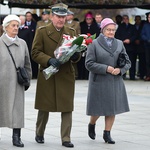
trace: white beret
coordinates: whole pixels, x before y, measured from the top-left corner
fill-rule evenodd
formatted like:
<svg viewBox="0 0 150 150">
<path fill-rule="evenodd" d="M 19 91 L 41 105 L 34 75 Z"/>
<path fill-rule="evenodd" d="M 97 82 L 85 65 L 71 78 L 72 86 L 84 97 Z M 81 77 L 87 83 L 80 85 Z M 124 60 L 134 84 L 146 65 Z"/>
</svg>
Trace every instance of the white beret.
<svg viewBox="0 0 150 150">
<path fill-rule="evenodd" d="M 9 15 L 5 17 L 3 21 L 3 24 L 1 25 L 5 26 L 8 22 L 13 21 L 18 21 L 19 23 L 20 24 L 21 24 L 21 20 L 20 19 L 17 15 Z"/>
</svg>

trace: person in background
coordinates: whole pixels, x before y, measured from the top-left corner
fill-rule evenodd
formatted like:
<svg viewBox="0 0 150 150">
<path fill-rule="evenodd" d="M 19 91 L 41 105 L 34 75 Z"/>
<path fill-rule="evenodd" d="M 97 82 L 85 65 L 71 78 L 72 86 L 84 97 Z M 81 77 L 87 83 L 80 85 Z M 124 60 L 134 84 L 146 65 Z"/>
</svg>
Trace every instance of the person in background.
<svg viewBox="0 0 150 150">
<path fill-rule="evenodd" d="M 95 16 L 95 20 L 99 29 L 100 29 L 101 22 L 103 18 L 101 14 L 100 13 L 96 13 Z"/>
<path fill-rule="evenodd" d="M 62 145 L 66 147 L 74 147 L 70 137 L 72 124 L 72 113 L 74 105 L 73 103 L 74 99 L 75 74 L 74 67 L 73 69 L 72 62 L 78 61 L 79 57 L 78 53 L 76 53 L 71 57 L 69 61 L 61 65 L 59 61 L 55 58 L 54 53 L 55 49 L 60 46 L 63 39 L 63 34 L 69 35 L 72 37 L 76 35 L 75 29 L 68 27 L 64 26 L 66 19 L 68 6 L 62 3 L 58 3 L 51 7 L 52 13 L 52 23 L 37 29 L 35 37 L 33 42 L 32 53 L 32 59 L 40 65 L 37 82 L 36 94 L 35 105 L 35 109 L 38 109 L 38 113 L 36 125 L 36 135 L 35 139 L 37 143 L 44 143 L 44 134 L 47 122 L 48 122 L 49 112 L 61 112 L 61 137 Z M 42 70 L 52 65 L 54 67 L 59 69 L 59 71 L 47 80 L 45 79 Z"/>
<path fill-rule="evenodd" d="M 146 68 L 145 53 L 144 42 L 141 37 L 141 32 L 143 27 L 143 23 L 141 19 L 141 16 L 137 15 L 136 17 L 135 15 L 135 22 L 134 26 L 137 34 L 136 38 L 134 42 L 134 47 L 136 54 L 136 58 L 139 60 L 138 65 L 137 69 L 138 67 L 137 75 L 138 77 L 139 75 L 140 79 L 144 79 L 144 78 L 146 74 Z M 136 68 L 136 63 L 135 66 Z"/>
<path fill-rule="evenodd" d="M 115 20 L 117 25 L 120 25 L 122 22 L 122 16 L 120 15 L 116 15 Z"/>
<path fill-rule="evenodd" d="M 93 14 L 90 12 L 89 12 L 85 14 L 85 19 L 84 21 L 80 23 L 81 30 L 81 34 L 86 34 L 90 33 L 91 35 L 96 34 L 96 38 L 99 35 L 100 31 L 100 30 L 97 25 L 95 21 L 94 20 Z M 83 52 L 80 60 L 77 64 L 78 72 L 78 79 L 85 79 L 87 80 L 89 75 L 89 71 L 85 68 L 85 60 L 86 52 Z"/>
<path fill-rule="evenodd" d="M 42 14 L 42 20 L 38 21 L 37 24 L 36 28 L 40 28 L 39 27 L 48 25 L 51 21 L 50 18 L 50 11 L 43 11 Z"/>
<path fill-rule="evenodd" d="M 31 34 L 30 40 L 31 38 L 31 44 L 30 42 L 31 45 L 29 46 L 31 49 L 32 46 L 32 43 L 35 35 L 36 27 L 36 23 L 33 19 L 33 17 L 31 12 L 26 12 L 25 17 L 26 17 L 25 26 L 28 26 L 30 30 Z M 32 72 L 33 74 L 32 78 L 35 79 L 37 78 L 38 70 L 38 64 L 31 59 Z M 30 56 L 31 54 L 31 50 L 30 48 L 29 51 Z"/>
<path fill-rule="evenodd" d="M 66 26 L 74 28 L 76 31 L 77 36 L 81 33 L 80 26 L 80 25 L 78 21 L 74 21 L 74 12 L 73 12 L 69 10 L 68 10 L 66 18 L 66 23 L 65 24 Z"/>
<path fill-rule="evenodd" d="M 100 32 L 99 28 L 98 28 L 93 16 L 94 15 L 90 12 L 88 12 L 85 14 L 85 18 L 84 21 L 80 23 L 81 30 L 81 34 L 85 34 L 90 33 L 91 35 L 96 34 L 96 36 L 97 38 Z"/>
<path fill-rule="evenodd" d="M 27 45 L 29 50 L 31 50 L 32 46 L 32 40 L 33 42 L 32 35 L 32 34 L 28 26 L 26 25 L 25 24 L 25 16 L 21 15 L 20 14 L 19 18 L 21 21 L 21 25 L 19 26 L 18 37 L 26 41 Z M 30 51 L 29 52 L 30 54 Z"/>
<path fill-rule="evenodd" d="M 132 24 L 129 23 L 129 17 L 128 15 L 124 15 L 123 18 L 123 22 L 118 26 L 115 36 L 116 38 L 122 40 L 126 49 L 126 50 L 131 62 L 131 68 L 129 70 L 129 79 L 131 80 L 135 80 L 135 76 L 136 72 L 135 68 L 136 62 L 136 52 L 134 48 L 134 44 L 137 34 L 135 28 Z M 125 79 L 126 79 L 126 74 L 122 77 Z"/>
<path fill-rule="evenodd" d="M 0 102 L 0 127 L 7 127 L 12 129 L 13 131 L 12 138 L 12 142 L 14 146 L 20 147 L 24 147 L 24 145 L 22 141 L 21 140 L 21 130 L 24 126 L 24 101 L 25 87 L 19 84 L 17 80 L 17 75 L 16 68 L 8 50 L 9 49 L 15 62 L 17 67 L 25 67 L 29 76 L 30 80 L 31 79 L 32 73 L 31 69 L 30 60 L 28 49 L 25 41 L 17 37 L 19 27 L 21 22 L 18 16 L 14 15 L 9 15 L 4 18 L 3 23 L 3 28 L 4 32 L 2 36 L 0 38 L 0 60 L 1 68 L 0 79 L 1 83 L 0 90 L 0 97 L 1 95 Z"/>
<path fill-rule="evenodd" d="M 144 41 L 145 50 L 146 64 L 146 76 L 145 81 L 150 81 L 150 13 L 147 13 L 147 18 L 148 22 L 144 24 L 141 34 L 141 36 Z"/>
<path fill-rule="evenodd" d="M 74 20 L 74 13 L 72 11 L 68 10 L 66 18 L 66 23 L 64 24 L 68 27 L 74 28 L 76 31 L 76 36 L 80 36 L 78 35 L 82 32 L 80 30 L 80 26 L 79 22 Z M 74 66 L 76 79 L 78 78 L 78 73 L 77 64 L 75 63 L 72 65 Z"/>
<path fill-rule="evenodd" d="M 121 113 L 128 112 L 129 110 L 128 102 L 127 97 L 125 86 L 123 81 L 122 76 L 131 67 L 131 63 L 124 47 L 123 42 L 115 38 L 114 39 L 116 28 L 116 24 L 113 20 L 109 18 L 104 18 L 101 23 L 101 33 L 97 39 L 93 40 L 93 43 L 88 46 L 86 58 L 85 63 L 86 68 L 90 71 L 89 78 L 89 82 L 87 102 L 87 115 L 91 116 L 90 121 L 88 125 L 88 134 L 90 138 L 94 140 L 96 136 L 95 130 L 96 122 L 100 116 L 105 116 L 105 128 L 103 134 L 103 138 L 105 142 L 111 144 L 115 144 L 115 141 L 111 138 L 111 134 L 110 134 L 116 115 Z M 126 62 L 125 66 L 121 68 L 117 66 L 118 55 L 122 52 L 126 57 Z"/>
<path fill-rule="evenodd" d="M 30 27 L 30 29 L 33 34 L 33 39 L 34 37 L 36 27 L 36 23 L 33 19 L 32 13 L 28 11 L 29 12 L 26 12 L 25 16 L 26 18 L 25 25 Z"/>
</svg>

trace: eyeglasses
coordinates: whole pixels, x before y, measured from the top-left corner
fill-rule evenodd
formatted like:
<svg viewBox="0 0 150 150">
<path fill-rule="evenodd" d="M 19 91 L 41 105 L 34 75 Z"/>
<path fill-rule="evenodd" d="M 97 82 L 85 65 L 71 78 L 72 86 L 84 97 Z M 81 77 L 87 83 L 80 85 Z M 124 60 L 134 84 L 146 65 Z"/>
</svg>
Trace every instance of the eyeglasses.
<svg viewBox="0 0 150 150">
<path fill-rule="evenodd" d="M 106 31 L 111 32 L 116 32 L 116 29 L 111 29 L 107 28 Z"/>
</svg>

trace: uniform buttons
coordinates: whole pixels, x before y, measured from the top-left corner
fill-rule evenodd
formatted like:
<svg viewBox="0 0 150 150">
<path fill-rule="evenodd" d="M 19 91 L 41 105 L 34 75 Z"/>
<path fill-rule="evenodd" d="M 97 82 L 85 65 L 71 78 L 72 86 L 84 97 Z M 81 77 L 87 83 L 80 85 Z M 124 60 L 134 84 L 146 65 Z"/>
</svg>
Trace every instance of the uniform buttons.
<svg viewBox="0 0 150 150">
<path fill-rule="evenodd" d="M 113 57 L 113 54 L 110 54 L 111 57 Z"/>
</svg>

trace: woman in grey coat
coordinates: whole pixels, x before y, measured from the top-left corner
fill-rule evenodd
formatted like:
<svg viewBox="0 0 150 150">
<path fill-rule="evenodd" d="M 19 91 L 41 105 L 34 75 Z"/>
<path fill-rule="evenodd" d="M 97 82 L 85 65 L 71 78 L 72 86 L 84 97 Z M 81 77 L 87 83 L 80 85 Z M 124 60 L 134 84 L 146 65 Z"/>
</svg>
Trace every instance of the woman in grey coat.
<svg viewBox="0 0 150 150">
<path fill-rule="evenodd" d="M 28 73 L 30 80 L 31 78 L 31 70 L 30 59 L 27 46 L 24 40 L 20 39 L 17 35 L 18 33 L 18 29 L 20 24 L 20 20 L 18 16 L 14 15 L 9 15 L 4 18 L 3 23 L 3 28 L 4 32 L 2 36 L 0 38 L 0 62 L 1 66 L 0 81 L 0 127 L 8 127 L 13 129 L 13 134 L 12 139 L 13 145 L 19 147 L 23 147 L 24 145 L 21 140 L 20 138 L 21 134 L 21 130 L 24 126 L 24 90 L 25 92 L 24 86 L 18 84 L 17 79 L 17 75 L 15 66 L 7 48 L 7 46 L 10 50 L 10 52 L 11 52 L 17 67 L 25 67 Z"/>
<path fill-rule="evenodd" d="M 105 129 L 103 135 L 103 137 L 104 141 L 110 144 L 115 144 L 115 142 L 111 137 L 110 132 L 112 128 L 115 119 L 115 115 L 129 111 L 128 101 L 127 98 L 126 91 L 123 80 L 122 76 L 131 66 L 131 64 L 129 58 L 123 45 L 122 41 L 115 39 L 114 37 L 116 29 L 116 25 L 113 21 L 113 20 L 109 18 L 105 18 L 101 23 L 101 33 L 97 39 L 95 39 L 91 45 L 89 45 L 87 52 L 85 64 L 86 68 L 88 69 L 90 73 L 89 78 L 89 83 L 87 103 L 87 115 L 91 116 L 90 121 L 88 127 L 88 133 L 90 138 L 94 140 L 96 136 L 95 130 L 95 126 L 97 119 L 101 116 L 105 116 Z M 118 57 L 120 53 L 124 54 L 126 58 L 126 62 L 124 66 L 122 68 L 117 66 L 117 63 Z"/>
</svg>

